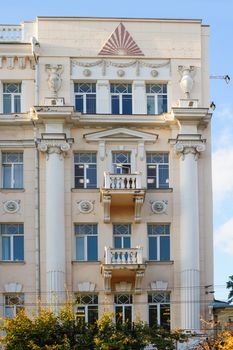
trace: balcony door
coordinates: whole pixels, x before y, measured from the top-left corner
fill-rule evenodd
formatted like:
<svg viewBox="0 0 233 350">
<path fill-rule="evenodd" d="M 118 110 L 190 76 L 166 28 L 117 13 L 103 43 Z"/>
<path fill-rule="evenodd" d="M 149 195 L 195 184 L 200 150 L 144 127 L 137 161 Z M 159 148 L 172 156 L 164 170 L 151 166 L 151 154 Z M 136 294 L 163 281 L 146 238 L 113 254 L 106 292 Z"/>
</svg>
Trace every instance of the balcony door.
<svg viewBox="0 0 233 350">
<path fill-rule="evenodd" d="M 130 174 L 131 172 L 131 152 L 113 152 L 112 155 L 112 165 L 113 173 L 116 174 Z"/>
</svg>

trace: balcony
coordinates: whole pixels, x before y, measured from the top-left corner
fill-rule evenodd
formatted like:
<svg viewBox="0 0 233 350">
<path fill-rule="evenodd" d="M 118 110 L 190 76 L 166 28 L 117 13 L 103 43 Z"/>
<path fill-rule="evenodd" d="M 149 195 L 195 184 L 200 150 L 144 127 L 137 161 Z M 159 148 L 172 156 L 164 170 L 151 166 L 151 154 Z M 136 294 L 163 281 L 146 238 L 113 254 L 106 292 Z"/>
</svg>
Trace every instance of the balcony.
<svg viewBox="0 0 233 350">
<path fill-rule="evenodd" d="M 22 40 L 22 29 L 21 25 L 0 25 L 0 42 L 21 42 Z"/>
<path fill-rule="evenodd" d="M 134 285 L 134 292 L 141 294 L 141 284 L 144 274 L 146 266 L 143 262 L 143 256 L 141 247 L 133 248 L 127 248 L 117 249 L 113 248 L 105 247 L 105 257 L 104 264 L 102 264 L 102 272 L 104 279 L 105 293 L 111 293 L 112 289 L 117 289 L 116 285 Z"/>
<path fill-rule="evenodd" d="M 130 174 L 113 174 L 105 172 L 104 175 L 104 184 L 101 190 L 101 199 L 103 203 L 104 207 L 104 222 L 110 222 L 111 211 L 111 207 L 121 207 L 128 206 L 134 207 L 134 216 L 135 222 L 141 222 L 141 209 L 144 202 L 145 193 L 145 189 L 142 189 L 142 185 L 141 182 L 142 176 L 140 173 Z"/>
</svg>

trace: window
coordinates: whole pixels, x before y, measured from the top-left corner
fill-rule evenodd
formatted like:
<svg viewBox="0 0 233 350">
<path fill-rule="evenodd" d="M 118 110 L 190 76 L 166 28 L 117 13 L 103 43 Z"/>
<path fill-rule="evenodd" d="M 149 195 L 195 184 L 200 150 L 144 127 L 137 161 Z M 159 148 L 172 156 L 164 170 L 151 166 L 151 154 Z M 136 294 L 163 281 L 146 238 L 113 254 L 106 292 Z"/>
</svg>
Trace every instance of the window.
<svg viewBox="0 0 233 350">
<path fill-rule="evenodd" d="M 148 224 L 147 228 L 148 232 L 149 248 L 149 260 L 162 261 L 169 261 L 170 259 L 170 225 L 168 224 Z"/>
<path fill-rule="evenodd" d="M 160 114 L 166 112 L 167 112 L 167 85 L 165 84 L 146 84 L 147 105 L 147 114 Z"/>
<path fill-rule="evenodd" d="M 24 294 L 21 293 L 17 294 L 15 293 L 14 295 L 13 293 L 4 296 L 4 316 L 8 318 L 14 318 L 19 311 L 23 309 L 24 309 Z"/>
<path fill-rule="evenodd" d="M 21 83 L 3 83 L 3 113 L 7 113 L 5 114 L 12 113 L 20 113 L 21 111 Z"/>
<path fill-rule="evenodd" d="M 75 188 L 95 188 L 97 187 L 97 183 L 96 162 L 96 153 L 75 153 L 74 155 L 74 159 L 75 181 Z"/>
<path fill-rule="evenodd" d="M 24 259 L 24 229 L 23 224 L 2 224 L 0 225 L 1 237 L 1 246 L 2 250 L 1 255 L 1 259 L 4 261 L 23 261 Z"/>
<path fill-rule="evenodd" d="M 116 174 L 130 174 L 131 172 L 131 156 L 130 152 L 114 152 L 112 153 L 113 165 L 113 173 Z"/>
<path fill-rule="evenodd" d="M 124 323 L 128 323 L 130 325 L 132 322 L 132 306 L 133 298 L 131 294 L 117 294 L 114 296 L 115 310 L 115 317 L 116 323 L 120 324 Z"/>
<path fill-rule="evenodd" d="M 131 248 L 131 224 L 113 224 L 113 228 L 114 244 L 114 248 Z"/>
<path fill-rule="evenodd" d="M 156 326 L 160 326 L 167 329 L 170 329 L 170 293 L 166 292 L 155 292 L 157 293 L 152 293 L 148 294 L 149 314 L 149 326 L 151 327 Z"/>
<path fill-rule="evenodd" d="M 22 188 L 23 186 L 23 153 L 13 153 L 3 152 L 2 155 L 2 184 L 3 188 Z"/>
<path fill-rule="evenodd" d="M 82 320 L 86 323 L 93 324 L 98 320 L 98 295 L 94 294 L 78 294 L 76 299 L 77 307 L 77 318 L 81 319 Z"/>
<path fill-rule="evenodd" d="M 163 188 L 169 188 L 169 166 L 168 153 L 160 153 L 148 152 L 146 157 L 147 159 L 147 185 L 148 189 Z"/>
<path fill-rule="evenodd" d="M 76 260 L 81 261 L 97 261 L 98 259 L 98 243 L 97 224 L 76 224 L 75 226 L 76 248 Z"/>
<path fill-rule="evenodd" d="M 130 84 L 118 83 L 120 84 L 112 84 L 110 85 L 111 97 L 111 102 L 112 114 L 132 114 L 132 85 Z"/>
<path fill-rule="evenodd" d="M 81 83 L 76 83 L 74 84 L 75 102 L 75 107 L 76 111 L 84 113 L 95 114 L 96 112 L 96 84 L 94 83 L 88 83 L 85 82 Z"/>
</svg>

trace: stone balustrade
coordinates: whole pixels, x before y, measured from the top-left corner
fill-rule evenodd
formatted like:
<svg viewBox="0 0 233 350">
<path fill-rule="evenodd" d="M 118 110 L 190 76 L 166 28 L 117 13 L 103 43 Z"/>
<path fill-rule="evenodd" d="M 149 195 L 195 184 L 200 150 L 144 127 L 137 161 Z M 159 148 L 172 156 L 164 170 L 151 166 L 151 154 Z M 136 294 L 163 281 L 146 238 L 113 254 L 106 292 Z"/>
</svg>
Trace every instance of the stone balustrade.
<svg viewBox="0 0 233 350">
<path fill-rule="evenodd" d="M 143 262 L 142 253 L 142 249 L 141 247 L 135 248 L 118 248 L 120 249 L 106 247 L 105 250 L 105 264 L 117 264 L 115 265 L 124 264 L 142 264 Z"/>
<path fill-rule="evenodd" d="M 21 25 L 0 25 L 0 42 L 18 42 L 22 41 L 22 29 Z"/>
<path fill-rule="evenodd" d="M 107 189 L 141 189 L 141 174 L 115 174 L 105 173 L 104 176 L 104 188 Z"/>
</svg>

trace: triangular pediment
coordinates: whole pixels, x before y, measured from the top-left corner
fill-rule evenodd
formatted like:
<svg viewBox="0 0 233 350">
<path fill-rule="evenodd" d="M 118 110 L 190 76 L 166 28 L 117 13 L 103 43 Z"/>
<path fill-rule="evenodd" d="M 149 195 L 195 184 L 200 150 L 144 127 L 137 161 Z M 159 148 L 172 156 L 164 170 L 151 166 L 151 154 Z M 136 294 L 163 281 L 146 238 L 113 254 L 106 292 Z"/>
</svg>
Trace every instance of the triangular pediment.
<svg viewBox="0 0 233 350">
<path fill-rule="evenodd" d="M 143 52 L 141 50 L 132 37 L 126 29 L 124 25 L 120 23 L 103 46 L 100 52 L 99 51 L 99 55 L 110 56 L 144 56 Z"/>
<path fill-rule="evenodd" d="M 91 133 L 87 134 L 84 135 L 84 138 L 88 141 L 109 141 L 113 140 L 115 141 L 119 141 L 119 142 L 123 140 L 126 141 L 139 141 L 141 140 L 142 142 L 147 141 L 154 142 L 157 140 L 158 136 L 157 134 L 149 133 L 127 128 L 116 128 L 114 129 L 110 129 L 98 132 Z"/>
</svg>

